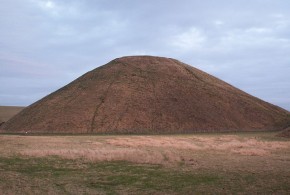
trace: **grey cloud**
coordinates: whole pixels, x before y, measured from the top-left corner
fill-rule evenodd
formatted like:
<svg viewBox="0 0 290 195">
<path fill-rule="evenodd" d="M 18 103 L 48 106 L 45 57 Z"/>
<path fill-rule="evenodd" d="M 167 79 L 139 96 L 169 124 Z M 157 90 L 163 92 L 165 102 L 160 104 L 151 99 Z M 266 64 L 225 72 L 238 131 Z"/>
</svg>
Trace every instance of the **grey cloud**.
<svg viewBox="0 0 290 195">
<path fill-rule="evenodd" d="M 212 74 L 258 97 L 290 110 L 290 80 L 288 76 L 290 69 L 288 55 L 290 51 L 290 25 L 289 2 L 281 0 L 256 0 L 248 2 L 241 0 L 202 1 L 198 0 L 169 1 L 161 0 L 138 1 L 126 0 L 121 1 L 109 0 L 12 0 L 1 2 L 0 13 L 0 81 L 9 84 L 4 87 L 0 85 L 0 104 L 21 105 L 27 105 L 49 93 L 86 72 L 115 58 L 125 55 L 158 55 L 176 58 Z"/>
</svg>

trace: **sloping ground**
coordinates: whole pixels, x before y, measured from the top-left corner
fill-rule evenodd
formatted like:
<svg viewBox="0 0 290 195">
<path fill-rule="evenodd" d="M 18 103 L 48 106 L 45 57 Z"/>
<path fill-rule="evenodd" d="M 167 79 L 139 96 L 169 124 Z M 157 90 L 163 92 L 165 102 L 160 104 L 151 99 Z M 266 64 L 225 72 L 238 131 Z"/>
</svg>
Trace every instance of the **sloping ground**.
<svg viewBox="0 0 290 195">
<path fill-rule="evenodd" d="M 285 137 L 290 138 L 290 127 L 286 128 L 283 132 L 282 130 L 282 133 L 278 134 L 279 137 Z"/>
<path fill-rule="evenodd" d="M 59 133 L 184 133 L 202 131 L 231 131 L 276 130 L 284 128 L 289 119 L 289 112 L 252 96 L 204 72 L 173 59 L 168 58 L 144 56 L 118 58 L 89 72 L 62 88 L 28 107 L 16 116 L 3 125 L 3 129 L 9 132 L 22 132 Z"/>
<path fill-rule="evenodd" d="M 0 106 L 0 125 L 5 122 L 7 121 L 22 110 L 24 109 L 24 107 L 10 106 Z"/>
</svg>

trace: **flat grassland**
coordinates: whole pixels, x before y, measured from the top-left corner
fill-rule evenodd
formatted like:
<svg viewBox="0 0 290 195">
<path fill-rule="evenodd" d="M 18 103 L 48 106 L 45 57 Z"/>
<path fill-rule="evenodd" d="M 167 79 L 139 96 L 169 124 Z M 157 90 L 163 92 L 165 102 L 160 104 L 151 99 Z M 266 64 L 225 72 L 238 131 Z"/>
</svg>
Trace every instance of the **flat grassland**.
<svg viewBox="0 0 290 195">
<path fill-rule="evenodd" d="M 44 136 L 0 135 L 0 194 L 290 194 L 290 139 L 276 137 L 272 132 L 255 133 L 202 134 L 181 135 L 123 136 L 98 136 L 94 135 L 88 136 Z"/>
</svg>

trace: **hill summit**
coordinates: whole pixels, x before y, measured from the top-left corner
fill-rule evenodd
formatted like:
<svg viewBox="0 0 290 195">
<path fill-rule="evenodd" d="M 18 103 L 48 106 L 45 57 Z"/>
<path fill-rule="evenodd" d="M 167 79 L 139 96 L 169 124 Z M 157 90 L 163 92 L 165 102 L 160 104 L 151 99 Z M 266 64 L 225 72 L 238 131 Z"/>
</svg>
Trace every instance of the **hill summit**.
<svg viewBox="0 0 290 195">
<path fill-rule="evenodd" d="M 275 130 L 282 129 L 289 119 L 289 112 L 252 96 L 202 71 L 174 59 L 169 58 L 146 56 L 133 56 L 118 58 L 85 74 L 69 84 L 29 106 L 6 123 L 1 127 L 7 132 L 58 133 L 133 133 L 137 134 L 150 133 L 185 133 L 205 131 L 242 131 Z"/>
</svg>

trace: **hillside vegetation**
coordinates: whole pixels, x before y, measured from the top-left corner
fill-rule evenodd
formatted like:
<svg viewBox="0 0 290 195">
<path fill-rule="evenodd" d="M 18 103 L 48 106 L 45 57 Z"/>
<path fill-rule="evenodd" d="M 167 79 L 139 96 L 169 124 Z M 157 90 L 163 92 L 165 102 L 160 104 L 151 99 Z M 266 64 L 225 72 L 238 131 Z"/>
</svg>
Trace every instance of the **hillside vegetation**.
<svg viewBox="0 0 290 195">
<path fill-rule="evenodd" d="M 135 56 L 118 58 L 85 74 L 71 83 L 33 104 L 3 125 L 3 129 L 9 132 L 52 133 L 63 133 L 106 134 L 110 133 L 117 134 L 173 134 L 199 132 L 238 131 L 270 131 L 282 129 L 290 121 L 289 112 L 283 109 L 252 96 L 202 71 L 176 60 L 169 58 L 146 56 Z"/>
</svg>

